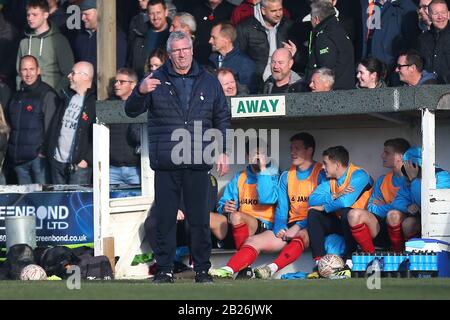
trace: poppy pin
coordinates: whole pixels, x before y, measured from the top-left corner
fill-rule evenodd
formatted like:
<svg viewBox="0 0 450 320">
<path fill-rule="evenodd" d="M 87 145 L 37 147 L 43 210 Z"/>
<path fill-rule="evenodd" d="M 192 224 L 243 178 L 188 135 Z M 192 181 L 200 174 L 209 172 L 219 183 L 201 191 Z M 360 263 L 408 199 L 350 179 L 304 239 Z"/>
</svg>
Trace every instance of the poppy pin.
<svg viewBox="0 0 450 320">
<path fill-rule="evenodd" d="M 89 119 L 89 118 L 86 112 L 83 112 L 82 117 L 82 118 L 84 121 L 88 121 Z"/>
<path fill-rule="evenodd" d="M 26 108 L 26 109 L 28 112 L 32 112 L 33 108 L 32 105 L 28 105 Z"/>
</svg>

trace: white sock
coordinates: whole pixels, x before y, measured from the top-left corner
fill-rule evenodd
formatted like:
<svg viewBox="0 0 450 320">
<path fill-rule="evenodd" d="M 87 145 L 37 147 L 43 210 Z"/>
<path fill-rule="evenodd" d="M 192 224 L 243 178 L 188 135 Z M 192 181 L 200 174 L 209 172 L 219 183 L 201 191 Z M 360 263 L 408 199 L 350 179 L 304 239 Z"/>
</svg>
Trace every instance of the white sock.
<svg viewBox="0 0 450 320">
<path fill-rule="evenodd" d="M 272 275 L 278 271 L 278 266 L 274 263 L 269 263 L 271 264 L 267 265 L 270 269 L 272 273 Z"/>
<path fill-rule="evenodd" d="M 352 259 L 347 259 L 345 263 L 346 263 L 347 266 L 351 269 L 352 269 L 353 265 Z"/>
</svg>

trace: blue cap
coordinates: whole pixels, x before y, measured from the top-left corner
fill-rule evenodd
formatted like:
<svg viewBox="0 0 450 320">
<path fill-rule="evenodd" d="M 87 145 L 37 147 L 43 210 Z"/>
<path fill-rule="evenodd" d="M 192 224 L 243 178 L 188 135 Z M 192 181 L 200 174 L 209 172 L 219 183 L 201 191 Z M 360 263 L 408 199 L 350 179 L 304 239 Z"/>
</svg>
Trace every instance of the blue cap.
<svg viewBox="0 0 450 320">
<path fill-rule="evenodd" d="M 403 158 L 404 161 L 410 161 L 410 160 L 415 164 L 419 164 L 417 165 L 422 166 L 422 149 L 419 147 L 411 147 L 404 153 Z"/>
<path fill-rule="evenodd" d="M 96 0 L 84 0 L 80 5 L 80 9 L 83 11 L 91 9 L 96 9 L 97 7 L 97 5 Z"/>
</svg>

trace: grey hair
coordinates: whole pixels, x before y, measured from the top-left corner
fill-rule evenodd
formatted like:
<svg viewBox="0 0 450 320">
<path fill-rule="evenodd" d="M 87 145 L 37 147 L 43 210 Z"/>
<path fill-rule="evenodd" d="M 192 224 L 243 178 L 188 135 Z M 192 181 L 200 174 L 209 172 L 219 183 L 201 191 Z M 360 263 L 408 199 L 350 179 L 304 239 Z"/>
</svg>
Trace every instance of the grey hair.
<svg viewBox="0 0 450 320">
<path fill-rule="evenodd" d="M 260 4 L 262 8 L 263 7 L 267 7 L 268 3 L 276 3 L 281 2 L 282 4 L 282 0 L 261 0 Z"/>
<path fill-rule="evenodd" d="M 323 67 L 318 69 L 317 69 L 312 73 L 315 74 L 319 74 L 321 79 L 329 83 L 331 88 L 332 88 L 335 82 L 335 75 L 334 71 L 328 68 Z"/>
<path fill-rule="evenodd" d="M 167 42 L 166 51 L 169 53 L 173 52 L 172 51 L 172 44 L 174 41 L 178 41 L 184 39 L 188 39 L 190 47 L 192 48 L 193 46 L 192 38 L 190 37 L 185 33 L 181 31 L 175 31 L 170 34 L 168 39 Z"/>
<path fill-rule="evenodd" d="M 121 68 L 117 70 L 116 75 L 120 74 L 125 75 L 132 81 L 136 82 L 137 83 L 139 79 L 137 74 L 133 69 L 127 68 Z"/>
<path fill-rule="evenodd" d="M 185 12 L 177 12 L 174 17 L 178 17 L 180 18 L 180 22 L 182 25 L 186 25 L 191 31 L 193 33 L 195 33 L 197 28 L 196 22 L 194 16 L 189 13 Z"/>
<path fill-rule="evenodd" d="M 333 15 L 333 17 L 336 13 L 336 12 L 331 2 L 325 1 L 315 1 L 311 3 L 311 17 L 318 17 L 320 21 L 322 21 L 326 18 Z"/>
</svg>

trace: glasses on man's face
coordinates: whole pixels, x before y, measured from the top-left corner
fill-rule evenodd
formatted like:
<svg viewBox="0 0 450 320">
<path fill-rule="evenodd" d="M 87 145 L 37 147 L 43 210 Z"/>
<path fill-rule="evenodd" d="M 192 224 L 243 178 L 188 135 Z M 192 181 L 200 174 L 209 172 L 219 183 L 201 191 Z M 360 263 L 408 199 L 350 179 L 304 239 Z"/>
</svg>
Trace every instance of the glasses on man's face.
<svg viewBox="0 0 450 320">
<path fill-rule="evenodd" d="M 69 74 L 69 75 L 73 75 L 71 76 L 78 74 L 82 74 L 89 75 L 85 72 L 80 71 L 76 71 L 72 70 Z"/>
<path fill-rule="evenodd" d="M 121 85 L 123 85 L 125 83 L 132 83 L 133 81 L 128 80 L 124 80 L 116 79 L 114 82 L 114 84 L 119 83 Z"/>
<path fill-rule="evenodd" d="M 408 67 L 412 65 L 413 64 L 396 64 L 396 69 L 401 69 L 403 67 Z"/>
</svg>

